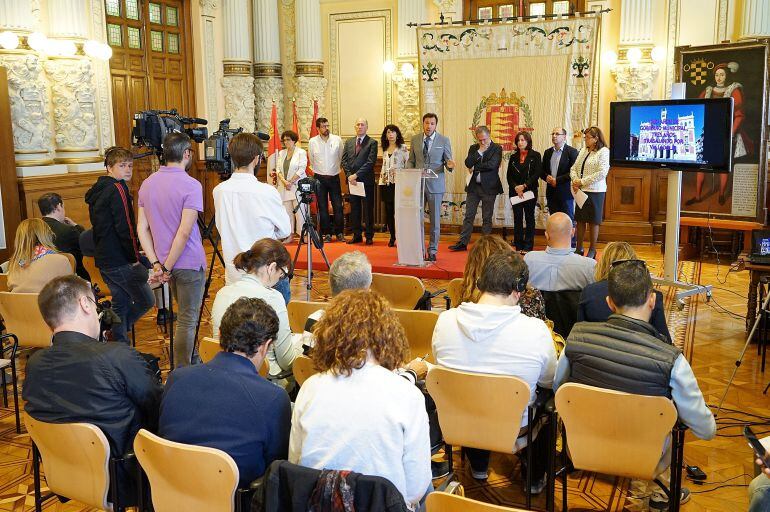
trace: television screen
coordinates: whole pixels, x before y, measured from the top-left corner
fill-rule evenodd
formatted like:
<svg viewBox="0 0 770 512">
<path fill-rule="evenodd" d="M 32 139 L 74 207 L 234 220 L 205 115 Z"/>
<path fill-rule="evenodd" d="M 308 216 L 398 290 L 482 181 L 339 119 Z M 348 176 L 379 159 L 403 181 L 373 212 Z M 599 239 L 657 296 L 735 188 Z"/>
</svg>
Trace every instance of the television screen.
<svg viewBox="0 0 770 512">
<path fill-rule="evenodd" d="M 667 100 L 634 102 L 611 102 L 610 121 L 610 144 L 612 165 L 718 172 L 730 172 L 732 165 L 732 98 L 711 99 Z"/>
</svg>

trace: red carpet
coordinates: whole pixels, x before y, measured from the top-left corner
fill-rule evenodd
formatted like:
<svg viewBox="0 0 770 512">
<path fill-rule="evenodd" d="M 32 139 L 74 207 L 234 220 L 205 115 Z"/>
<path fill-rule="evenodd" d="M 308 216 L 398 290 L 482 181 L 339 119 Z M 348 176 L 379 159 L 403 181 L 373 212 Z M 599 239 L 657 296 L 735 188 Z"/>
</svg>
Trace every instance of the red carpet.
<svg viewBox="0 0 770 512">
<path fill-rule="evenodd" d="M 449 251 L 448 247 L 454 241 L 440 242 L 437 261 L 423 268 L 397 266 L 398 257 L 396 247 L 388 247 L 385 239 L 375 239 L 374 244 L 369 247 L 363 243 L 352 245 L 336 242 L 323 245 L 330 264 L 340 255 L 350 251 L 358 250 L 366 254 L 373 267 L 373 272 L 404 275 L 410 275 L 422 278 L 443 279 L 452 279 L 458 277 L 462 277 L 467 257 L 468 251 L 454 252 Z M 313 248 L 312 255 L 313 269 L 327 271 L 326 265 L 319 250 Z M 296 265 L 297 269 L 307 269 L 307 248 L 303 244 Z M 293 260 L 297 249 L 297 244 L 293 243 L 286 246 Z"/>
</svg>

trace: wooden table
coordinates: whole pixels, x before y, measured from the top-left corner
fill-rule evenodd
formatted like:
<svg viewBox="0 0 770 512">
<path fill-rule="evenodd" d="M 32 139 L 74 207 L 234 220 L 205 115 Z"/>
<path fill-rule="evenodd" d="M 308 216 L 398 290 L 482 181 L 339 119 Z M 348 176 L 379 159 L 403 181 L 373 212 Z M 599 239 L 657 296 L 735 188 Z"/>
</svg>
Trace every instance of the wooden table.
<svg viewBox="0 0 770 512">
<path fill-rule="evenodd" d="M 770 276 L 770 265 L 763 265 L 746 263 L 744 268 L 750 271 L 750 283 L 748 292 L 746 322 L 746 333 L 750 331 L 756 319 L 757 313 L 761 306 L 758 302 L 758 291 L 761 277 L 766 276 Z"/>
</svg>

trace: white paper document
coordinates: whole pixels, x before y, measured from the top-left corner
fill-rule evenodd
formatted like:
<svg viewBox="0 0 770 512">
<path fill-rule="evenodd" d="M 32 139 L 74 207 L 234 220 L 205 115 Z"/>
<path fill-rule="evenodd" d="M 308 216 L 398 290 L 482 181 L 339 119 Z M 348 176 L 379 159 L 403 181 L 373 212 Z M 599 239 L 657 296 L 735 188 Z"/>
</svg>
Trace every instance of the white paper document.
<svg viewBox="0 0 770 512">
<path fill-rule="evenodd" d="M 579 188 L 576 192 L 575 190 L 571 188 L 573 195 L 575 201 L 578 207 L 582 208 L 585 202 L 588 198 L 587 194 L 581 190 Z"/>
<path fill-rule="evenodd" d="M 358 183 L 354 185 L 350 183 L 349 184 L 349 190 L 350 194 L 362 197 L 366 197 L 365 190 L 365 188 L 363 182 L 356 182 Z"/>
<path fill-rule="evenodd" d="M 520 198 L 517 194 L 509 199 L 513 207 L 514 206 L 530 200 L 534 200 L 535 196 L 533 191 L 526 191 Z"/>
</svg>

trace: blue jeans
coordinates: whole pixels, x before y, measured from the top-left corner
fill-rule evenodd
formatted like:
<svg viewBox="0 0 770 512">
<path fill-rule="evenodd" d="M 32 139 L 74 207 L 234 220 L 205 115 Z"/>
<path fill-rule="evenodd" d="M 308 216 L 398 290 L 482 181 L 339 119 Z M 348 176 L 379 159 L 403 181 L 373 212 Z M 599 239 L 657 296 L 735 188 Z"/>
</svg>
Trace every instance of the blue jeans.
<svg viewBox="0 0 770 512">
<path fill-rule="evenodd" d="M 195 348 L 195 331 L 199 315 L 206 279 L 205 270 L 173 269 L 170 285 L 177 317 L 174 335 L 174 344 L 173 351 L 175 368 L 186 366 L 199 363 L 200 359 Z"/>
<path fill-rule="evenodd" d="M 148 278 L 148 270 L 139 263 L 133 263 L 107 269 L 100 269 L 100 272 L 112 295 L 112 310 L 121 318 L 121 323 L 112 327 L 113 340 L 128 343 L 127 331 L 132 328 L 136 321 L 144 315 L 155 303 L 154 296 L 147 282 Z"/>
<path fill-rule="evenodd" d="M 274 286 L 273 288 L 281 293 L 287 305 L 291 298 L 290 281 L 288 277 L 284 277 L 279 280 Z"/>
<path fill-rule="evenodd" d="M 748 512 L 764 512 L 770 510 L 770 479 L 766 474 L 761 474 L 752 481 L 749 487 L 749 491 L 750 503 Z"/>
</svg>

